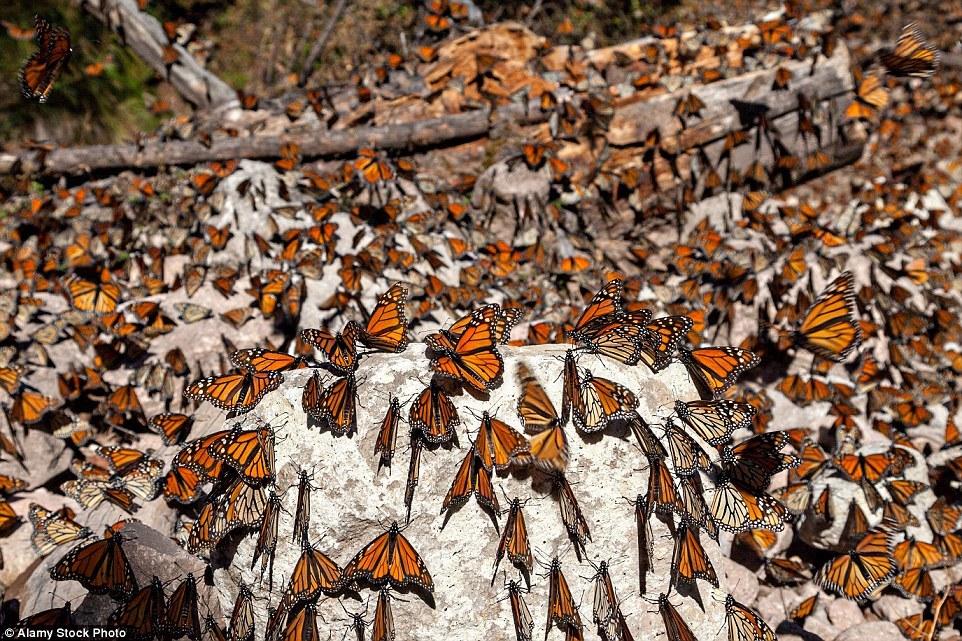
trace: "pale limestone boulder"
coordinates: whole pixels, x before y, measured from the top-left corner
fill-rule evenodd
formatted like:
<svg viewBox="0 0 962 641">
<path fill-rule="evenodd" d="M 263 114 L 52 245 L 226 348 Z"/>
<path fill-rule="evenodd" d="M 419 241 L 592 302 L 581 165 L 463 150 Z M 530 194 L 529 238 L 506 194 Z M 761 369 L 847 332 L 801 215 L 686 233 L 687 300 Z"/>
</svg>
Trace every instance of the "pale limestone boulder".
<svg viewBox="0 0 962 641">
<path fill-rule="evenodd" d="M 208 610 L 216 617 L 222 611 L 218 601 L 204 584 L 205 565 L 201 560 L 190 555 L 166 535 L 143 523 L 133 522 L 125 525 L 123 529 L 124 540 L 123 549 L 133 569 L 138 588 L 148 585 L 155 574 L 165 583 L 174 583 L 166 588 L 167 596 L 189 573 L 193 573 L 198 585 L 198 599 L 201 616 Z M 102 625 L 108 617 L 120 604 L 108 595 L 91 595 L 78 581 L 54 581 L 50 576 L 50 570 L 76 545 L 67 545 L 45 557 L 37 560 L 6 590 L 5 599 L 19 601 L 21 618 L 39 611 L 62 606 L 66 600 L 70 602 L 79 625 Z M 102 536 L 103 528 L 93 527 L 96 537 Z M 91 537 L 85 543 L 96 540 Z"/>
<path fill-rule="evenodd" d="M 433 376 L 422 344 L 413 344 L 400 355 L 376 354 L 364 357 L 356 374 L 359 382 L 357 434 L 341 438 L 309 426 L 301 405 L 302 389 L 312 371 L 286 371 L 284 384 L 265 398 L 241 424 L 253 427 L 255 416 L 275 426 L 277 488 L 282 500 L 273 592 L 250 569 L 256 536 L 242 538 L 229 566 L 213 570 L 222 610 L 229 611 L 241 582 L 254 588 L 256 613 L 262 635 L 268 608 L 276 606 L 301 549 L 291 542 L 299 471 L 312 473 L 310 540 L 343 568 L 360 549 L 396 521 L 405 524 L 403 500 L 409 453 L 407 427 L 402 423 L 392 469 L 378 471 L 374 453 L 375 437 L 392 395 L 401 399 L 405 419 L 411 401 Z M 464 393 L 453 398 L 462 422 L 457 429 L 459 447 L 424 450 L 410 523 L 403 532 L 423 558 L 434 580 L 433 607 L 413 593 L 393 602 L 398 638 L 479 640 L 513 638 L 511 611 L 502 582 L 518 575 L 504 559 L 492 588 L 491 575 L 499 535 L 488 516 L 472 499 L 446 521 L 439 508 L 459 465 L 475 435 L 484 410 L 521 430 L 516 411 L 519 394 L 517 367 L 521 360 L 531 368 L 561 411 L 562 361 L 566 345 L 515 348 L 501 347 L 506 366 L 503 384 L 483 400 Z M 656 517 L 651 520 L 654 541 L 653 568 L 647 577 L 647 601 L 639 595 L 636 532 L 633 508 L 622 499 L 646 492 L 647 461 L 629 434 L 618 432 L 583 437 L 567 426 L 571 453 L 567 475 L 591 529 L 586 561 L 580 565 L 561 521 L 558 503 L 544 477 L 515 468 L 493 480 L 503 510 L 511 497 L 530 498 L 523 510 L 537 563 L 526 600 L 535 621 L 535 635 L 543 635 L 548 592 L 547 565 L 557 554 L 591 638 L 592 568 L 587 561 L 610 560 L 612 579 L 630 628 L 638 639 L 664 628 L 653 599 L 668 591 L 673 542 L 665 524 Z M 592 355 L 583 355 L 579 365 L 628 386 L 639 398 L 639 414 L 650 419 L 667 415 L 675 399 L 690 400 L 697 396 L 683 365 L 675 364 L 656 376 L 642 366 L 629 367 Z M 699 639 L 726 638 L 724 598 L 745 575 L 740 571 L 730 578 L 718 546 L 703 534 L 702 541 L 719 575 L 721 591 L 699 580 L 700 607 L 689 591 L 670 589 L 671 599 Z M 349 621 L 339 602 L 323 598 L 317 605 L 321 625 L 339 635 Z M 352 612 L 362 610 L 365 604 L 341 598 Z M 367 602 L 373 593 L 363 588 L 360 599 Z M 368 603 L 367 620 L 373 616 L 373 604 Z"/>
<path fill-rule="evenodd" d="M 867 622 L 848 628 L 835 637 L 835 641 L 864 641 L 869 639 L 873 641 L 901 641 L 905 638 L 894 623 L 886 621 L 874 621 Z"/>
</svg>

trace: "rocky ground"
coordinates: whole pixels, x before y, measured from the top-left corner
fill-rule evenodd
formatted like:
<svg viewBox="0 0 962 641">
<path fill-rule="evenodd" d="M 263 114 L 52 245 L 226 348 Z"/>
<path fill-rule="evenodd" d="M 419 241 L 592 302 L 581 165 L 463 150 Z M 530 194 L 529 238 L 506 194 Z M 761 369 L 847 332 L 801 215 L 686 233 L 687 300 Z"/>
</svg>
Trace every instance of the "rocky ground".
<svg viewBox="0 0 962 641">
<path fill-rule="evenodd" d="M 5 622 L 70 602 L 79 619 L 95 623 L 127 602 L 49 575 L 67 551 L 125 518 L 137 521 L 115 527 L 142 589 L 158 575 L 168 596 L 197 580 L 202 614 L 226 628 L 238 594 L 251 589 L 258 638 L 263 638 L 278 607 L 294 621 L 310 598 L 283 610 L 301 544 L 292 536 L 303 469 L 311 474 L 310 542 L 340 565 L 405 513 L 416 444 L 402 420 L 394 467 L 379 471 L 373 453 L 375 435 L 392 397 L 400 399 L 403 419 L 432 374 L 420 340 L 487 302 L 522 311 L 506 340 L 504 382 L 488 396 L 466 393 L 452 397 L 460 417 L 458 445 L 425 448 L 408 534 L 435 577 L 434 595 L 392 592 L 399 639 L 432 622 L 434 636 L 511 636 L 510 562 L 486 594 L 499 532 L 474 500 L 452 514 L 437 516 L 445 493 L 470 447 L 484 409 L 521 430 L 516 410 L 523 388 L 515 365 L 525 359 L 561 410 L 564 339 L 595 292 L 611 279 L 623 279 L 627 309 L 692 319 L 681 346 L 735 345 L 760 357 L 722 396 L 756 408 L 750 430 L 736 430 L 734 441 L 778 431 L 801 462 L 761 487 L 788 510 L 775 528 L 742 527 L 701 538 L 718 579 L 681 585 L 667 524 L 656 518 L 652 576 L 640 591 L 633 508 L 619 498 L 646 493 L 653 458 L 618 420 L 601 435 L 568 429 L 572 453 L 567 475 L 593 535 L 582 557 L 558 519 L 559 487 L 519 460 L 493 480 L 502 511 L 513 496 L 525 496 L 535 562 L 527 600 L 539 635 L 547 605 L 552 559 L 560 556 L 588 637 L 629 638 L 616 624 L 591 626 L 597 564 L 607 560 L 628 628 L 636 639 L 661 622 L 660 592 L 687 618 L 697 638 L 765 639 L 764 627 L 732 631 L 726 595 L 754 609 L 782 639 L 957 639 L 962 601 L 962 440 L 957 427 L 962 359 L 960 45 L 962 11 L 921 4 L 882 9 L 769 7 L 660 27 L 638 41 L 606 49 L 561 45 L 516 23 L 481 24 L 447 4 L 421 9 L 453 25 L 440 34 L 413 33 L 408 55 L 372 60 L 344 87 L 229 105 L 170 121 L 142 146 L 188 141 L 210 151 L 271 136 L 286 143 L 268 158 L 221 158 L 173 167 L 107 167 L 89 173 L 43 169 L 44 149 L 35 170 L 2 178 L 2 313 L 0 519 Z M 346 438 L 310 426 L 301 401 L 308 371 L 291 371 L 250 413 L 226 411 L 183 395 L 191 383 L 235 370 L 234 351 L 257 347 L 326 361 L 300 338 L 299 329 L 366 324 L 382 293 L 397 281 L 406 288 L 411 347 L 399 354 L 363 357 L 357 369 L 357 435 Z M 792 107 L 792 127 L 758 114 L 697 144 L 713 109 L 678 100 L 751 73 L 770 79 L 758 93 L 799 92 L 805 76 L 797 70 L 780 90 L 769 85 L 780 68 L 820 70 L 837 53 L 850 55 L 857 95 L 817 96 L 811 109 Z M 260 421 L 276 426 L 272 482 L 260 485 L 236 470 L 207 475 L 198 496 L 178 501 L 177 469 L 199 470 L 208 447 L 186 445 L 235 425 L 253 431 Z M 815 356 L 791 337 L 819 292 L 845 270 L 852 273 L 860 345 L 839 362 Z M 577 365 L 629 387 L 660 442 L 675 403 L 698 395 L 679 359 L 658 374 L 584 353 Z M 363 139 L 338 157 L 310 152 L 310 141 L 484 112 L 482 132 L 423 146 L 425 131 L 374 150 Z M 890 545 L 879 556 L 894 568 L 856 601 L 824 579 L 828 567 L 881 526 Z M 899 77 L 883 66 L 881 54 L 913 19 L 943 56 L 931 78 Z M 274 581 L 266 581 L 254 562 L 271 491 L 282 505 Z M 318 603 L 320 630 L 342 635 L 352 618 L 333 599 Z M 669 96 L 669 119 L 658 129 L 623 115 Z M 370 623 L 377 591 L 331 590 Z M 724 454 L 703 443 L 711 468 L 696 473 L 713 493 Z M 163 413 L 188 415 L 187 429 L 171 438 L 160 433 Z M 253 513 L 208 526 L 212 511 L 238 510 L 245 499 Z M 865 144 L 855 163 L 835 163 L 848 144 Z M 23 143 L 5 150 L 13 156 L 37 152 Z M 56 523 L 62 546 L 42 538 Z M 720 520 L 717 513 L 698 522 L 705 532 Z M 672 450 L 672 475 L 686 479 Z M 324 387 L 340 379 L 324 368 Z"/>
</svg>

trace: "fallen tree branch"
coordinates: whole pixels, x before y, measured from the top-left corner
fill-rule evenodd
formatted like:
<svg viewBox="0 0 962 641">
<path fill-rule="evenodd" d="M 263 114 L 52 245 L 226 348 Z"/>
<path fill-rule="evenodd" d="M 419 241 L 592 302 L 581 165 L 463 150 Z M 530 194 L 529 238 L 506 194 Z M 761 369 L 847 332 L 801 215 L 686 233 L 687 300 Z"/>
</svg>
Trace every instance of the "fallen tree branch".
<svg viewBox="0 0 962 641">
<path fill-rule="evenodd" d="M 196 107 L 216 107 L 237 98 L 233 89 L 222 80 L 202 67 L 185 48 L 177 44 L 171 45 L 179 57 L 169 66 L 164 63 L 164 48 L 169 44 L 160 22 L 147 13 L 139 10 L 135 0 L 73 0 L 82 8 L 103 22 L 118 34 L 124 44 L 128 46 L 158 74 L 168 79 L 181 96 Z"/>
<path fill-rule="evenodd" d="M 522 105 L 511 105 L 497 110 L 493 119 L 488 109 L 414 122 L 377 127 L 359 127 L 347 130 L 316 130 L 283 136 L 255 136 L 244 138 L 227 138 L 213 141 L 209 147 L 195 141 L 177 141 L 149 143 L 140 146 L 132 144 L 106 145 L 25 151 L 20 154 L 0 154 L 0 173 L 72 174 L 104 169 L 137 168 L 195 164 L 206 161 L 251 158 L 276 158 L 280 156 L 280 147 L 286 143 L 295 143 L 304 157 L 330 157 L 344 155 L 365 147 L 387 150 L 416 150 L 476 138 L 487 134 L 497 120 L 510 120 L 524 124 L 535 124 L 545 121 L 549 115 L 534 109 L 527 113 Z"/>
</svg>

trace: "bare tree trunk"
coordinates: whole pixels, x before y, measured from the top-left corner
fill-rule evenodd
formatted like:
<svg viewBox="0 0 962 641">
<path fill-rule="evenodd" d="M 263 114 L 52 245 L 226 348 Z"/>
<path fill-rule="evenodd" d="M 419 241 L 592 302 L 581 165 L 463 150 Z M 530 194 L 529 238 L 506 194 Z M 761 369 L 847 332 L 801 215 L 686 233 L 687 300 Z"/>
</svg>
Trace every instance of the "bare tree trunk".
<svg viewBox="0 0 962 641">
<path fill-rule="evenodd" d="M 160 23 L 148 13 L 139 10 L 134 0 L 73 0 L 73 2 L 102 21 L 118 34 L 124 44 L 128 46 L 159 74 L 167 78 L 183 98 L 197 107 L 212 107 L 221 105 L 236 98 L 235 92 L 225 82 L 202 67 L 185 48 L 176 44 L 172 45 L 179 57 L 168 69 L 163 60 L 164 47 L 168 44 L 166 36 Z"/>
</svg>

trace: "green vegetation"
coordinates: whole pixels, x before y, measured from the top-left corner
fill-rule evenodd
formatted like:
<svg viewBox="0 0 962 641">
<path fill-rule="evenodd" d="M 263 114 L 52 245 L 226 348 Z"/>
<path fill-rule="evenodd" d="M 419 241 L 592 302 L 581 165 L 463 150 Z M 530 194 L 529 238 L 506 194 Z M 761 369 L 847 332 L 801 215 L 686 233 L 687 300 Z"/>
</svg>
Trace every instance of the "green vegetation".
<svg viewBox="0 0 962 641">
<path fill-rule="evenodd" d="M 34 41 L 17 41 L 5 33 L 0 34 L 0 113 L 0 140 L 20 140 L 30 138 L 62 143 L 114 141 L 135 136 L 137 131 L 149 131 L 157 126 L 157 119 L 148 110 L 143 97 L 152 90 L 153 74 L 137 57 L 119 43 L 110 30 L 78 9 L 59 2 L 41 0 L 30 6 L 6 6 L 0 13 L 4 20 L 22 28 L 32 28 L 34 10 L 55 24 L 65 26 L 72 34 L 73 54 L 48 102 L 41 107 L 23 98 L 20 92 L 17 73 L 24 60 L 36 50 Z M 103 65 L 99 75 L 92 75 L 95 69 L 89 65 Z"/>
</svg>

